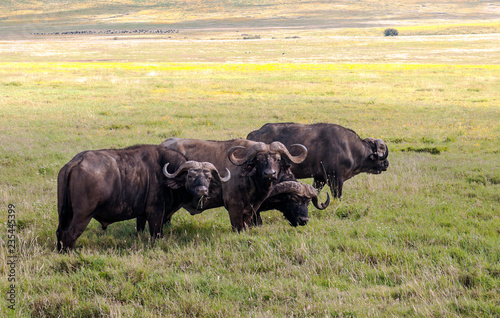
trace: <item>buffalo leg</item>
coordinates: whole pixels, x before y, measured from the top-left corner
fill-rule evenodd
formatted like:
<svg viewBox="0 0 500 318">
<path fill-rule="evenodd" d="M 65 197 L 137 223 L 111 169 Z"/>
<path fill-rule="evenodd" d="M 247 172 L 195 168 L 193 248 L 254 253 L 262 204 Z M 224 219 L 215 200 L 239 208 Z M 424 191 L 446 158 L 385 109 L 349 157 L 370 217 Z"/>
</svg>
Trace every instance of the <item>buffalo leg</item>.
<svg viewBox="0 0 500 318">
<path fill-rule="evenodd" d="M 233 231 L 237 231 L 239 232 L 243 230 L 245 226 L 243 220 L 243 214 L 245 206 L 243 202 L 238 198 L 232 198 L 230 199 L 224 198 L 224 205 L 229 214 L 230 221 Z"/>
<path fill-rule="evenodd" d="M 342 176 L 338 173 L 334 171 L 330 176 L 329 174 L 328 182 L 333 198 L 341 198 L 342 194 L 343 180 Z"/>
<path fill-rule="evenodd" d="M 146 222 L 147 220 L 149 224 L 148 218 L 145 216 L 141 216 L 137 218 L 136 223 L 136 227 L 137 233 L 143 232 L 146 227 Z M 174 210 L 173 212 L 167 213 L 163 215 L 162 219 L 163 224 L 170 224 L 171 219 L 172 221 L 172 215 L 178 210 Z M 158 231 L 150 235 L 153 236 L 154 234 L 158 234 Z M 149 228 L 151 232 L 151 225 Z M 163 231 L 163 226 L 161 227 L 162 231 Z M 157 221 L 153 221 L 151 222 L 155 222 Z"/>
<path fill-rule="evenodd" d="M 262 225 L 262 221 L 259 212 L 255 210 L 251 205 L 250 207 L 244 210 L 243 213 L 243 217 L 242 219 L 244 228 L 252 226 L 254 218 L 256 219 L 256 221 L 261 223 Z"/>
<path fill-rule="evenodd" d="M 137 216 L 136 223 L 136 229 L 137 233 L 141 233 L 142 232 L 145 230 L 145 226 L 147 221 L 147 218 L 142 216 L 138 217 Z"/>
<path fill-rule="evenodd" d="M 149 225 L 150 234 L 153 239 L 155 239 L 163 236 L 163 221 L 165 216 L 164 213 L 164 208 L 163 204 L 152 204 L 152 206 L 146 209 L 147 221 Z"/>
<path fill-rule="evenodd" d="M 234 211 L 230 212 L 229 211 L 230 221 L 233 229 L 234 230 L 239 232 L 243 230 L 245 226 L 243 220 L 243 215 L 237 212 L 238 213 L 234 213 Z"/>
<path fill-rule="evenodd" d="M 68 249 L 73 249 L 78 238 L 81 235 L 88 225 L 92 217 L 84 217 L 86 218 L 78 217 L 74 217 L 71 222 L 69 226 L 63 230 L 59 225 L 57 232 L 57 238 L 58 240 L 57 247 L 59 251 L 65 251 Z"/>
<path fill-rule="evenodd" d="M 97 208 L 98 202 L 88 203 L 92 201 L 85 195 L 79 196 L 66 201 L 61 207 L 59 211 L 59 221 L 58 228 L 56 232 L 57 236 L 57 248 L 60 252 L 65 251 L 68 249 L 73 249 L 76 241 L 86 228 Z"/>
</svg>

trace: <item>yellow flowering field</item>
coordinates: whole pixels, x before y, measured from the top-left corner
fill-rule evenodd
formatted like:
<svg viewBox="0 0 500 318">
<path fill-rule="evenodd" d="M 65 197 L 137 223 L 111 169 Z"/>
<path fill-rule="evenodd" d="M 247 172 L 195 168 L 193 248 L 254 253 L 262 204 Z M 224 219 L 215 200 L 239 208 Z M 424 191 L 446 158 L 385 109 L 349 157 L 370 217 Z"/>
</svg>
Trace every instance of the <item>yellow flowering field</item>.
<svg viewBox="0 0 500 318">
<path fill-rule="evenodd" d="M 292 115 L 295 121 L 310 122 L 324 117 L 324 121 L 339 120 L 345 123 L 354 123 L 372 120 L 385 137 L 398 139 L 398 136 L 390 136 L 389 132 L 405 135 L 407 139 L 417 140 L 428 135 L 441 142 L 448 137 L 466 142 L 493 138 L 499 127 L 476 115 L 477 111 L 496 114 L 498 109 L 498 81 L 499 65 L 379 64 L 368 64 L 234 63 L 116 63 L 46 62 L 42 63 L 0 63 L 1 87 L 9 97 L 4 98 L 4 112 L 14 105 L 41 104 L 40 100 L 33 100 L 32 96 L 41 96 L 43 100 L 54 94 L 68 95 L 68 99 L 40 105 L 37 109 L 49 112 L 66 107 L 73 100 L 84 103 L 73 107 L 85 109 L 87 104 L 92 104 L 93 110 L 84 110 L 88 114 L 129 107 L 145 114 L 150 102 L 157 104 L 189 103 L 193 107 L 215 108 L 222 115 L 235 111 L 230 105 L 235 103 L 239 105 L 250 101 L 251 106 L 238 111 L 241 116 L 251 116 L 255 109 L 265 109 L 267 120 L 284 119 Z M 458 117 L 439 117 L 440 111 L 445 114 L 452 110 Z M 175 108 L 152 117 L 179 112 Z M 23 95 L 27 90 L 36 95 Z M 253 117 L 250 123 L 260 122 Z M 79 99 L 89 94 L 89 99 Z M 407 114 L 422 114 L 414 117 Z M 138 99 L 137 94 L 146 98 Z M 360 129 L 367 128 L 361 123 Z M 333 106 L 337 112 L 330 111 Z"/>
</svg>

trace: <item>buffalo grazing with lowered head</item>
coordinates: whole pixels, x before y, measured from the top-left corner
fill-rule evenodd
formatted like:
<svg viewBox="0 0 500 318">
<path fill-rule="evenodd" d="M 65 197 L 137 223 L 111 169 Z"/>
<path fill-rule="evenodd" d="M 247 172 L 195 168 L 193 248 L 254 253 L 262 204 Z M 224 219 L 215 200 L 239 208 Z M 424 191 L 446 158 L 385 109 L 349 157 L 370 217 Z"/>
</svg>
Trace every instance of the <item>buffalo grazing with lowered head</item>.
<svg viewBox="0 0 500 318">
<path fill-rule="evenodd" d="M 308 210 L 309 203 L 312 201 L 315 207 L 320 210 L 326 209 L 330 202 L 330 198 L 327 192 L 327 200 L 323 203 L 319 203 L 318 196 L 318 191 L 313 187 L 307 184 L 298 183 L 294 178 L 290 178 L 287 181 L 285 177 L 284 180 L 280 180 L 273 188 L 267 199 L 262 203 L 252 220 L 255 225 L 260 225 L 263 223 L 259 212 L 271 210 L 277 210 L 283 213 L 283 215 L 294 228 L 299 225 L 302 226 L 306 225 L 309 221 Z"/>
</svg>

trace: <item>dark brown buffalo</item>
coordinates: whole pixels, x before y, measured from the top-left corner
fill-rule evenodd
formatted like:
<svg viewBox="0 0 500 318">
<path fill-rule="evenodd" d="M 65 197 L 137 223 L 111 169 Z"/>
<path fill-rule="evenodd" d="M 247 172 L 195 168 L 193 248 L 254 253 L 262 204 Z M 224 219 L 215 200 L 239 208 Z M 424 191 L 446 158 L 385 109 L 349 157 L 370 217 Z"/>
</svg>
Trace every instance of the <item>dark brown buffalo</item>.
<svg viewBox="0 0 500 318">
<path fill-rule="evenodd" d="M 282 181 L 275 185 L 268 197 L 261 205 L 258 211 L 254 216 L 252 222 L 256 225 L 262 225 L 262 220 L 260 214 L 261 211 L 276 210 L 282 212 L 284 216 L 293 227 L 306 225 L 309 221 L 308 210 L 309 203 L 312 201 L 314 205 L 317 209 L 322 210 L 329 206 L 330 200 L 328 193 L 325 203 L 320 204 L 318 198 L 318 193 L 316 189 L 310 185 L 297 182 L 294 180 L 290 180 L 286 181 Z"/>
<path fill-rule="evenodd" d="M 210 199 L 205 206 L 205 209 L 223 206 L 227 209 L 233 229 L 240 231 L 251 224 L 252 218 L 271 191 L 281 174 L 288 174 L 291 163 L 301 163 L 307 155 L 307 149 L 301 145 L 290 145 L 289 148 L 298 148 L 301 153 L 296 156 L 292 156 L 284 145 L 278 142 L 268 144 L 241 139 L 225 141 L 211 141 L 192 139 L 171 138 L 164 141 L 161 145 L 169 149 L 178 151 L 191 160 L 212 162 L 218 169 L 229 169 L 232 176 L 231 180 L 222 185 L 222 191 Z"/>
<path fill-rule="evenodd" d="M 299 143 L 307 147 L 309 154 L 304 162 L 292 165 L 291 170 L 297 179 L 314 177 L 314 186 L 320 190 L 327 182 L 334 197 L 339 199 L 342 195 L 343 182 L 363 172 L 374 174 L 379 174 L 387 169 L 389 165 L 387 158 L 389 151 L 387 146 L 383 140 L 371 138 L 361 139 L 354 131 L 335 124 L 321 123 L 307 125 L 292 123 L 267 123 L 259 129 L 248 134 L 247 139 L 269 143 L 275 141 L 280 141 L 286 146 Z"/>
<path fill-rule="evenodd" d="M 183 204 L 202 201 L 207 192 L 211 176 L 205 173 L 199 173 L 200 163 L 187 161 L 180 153 L 154 145 L 139 145 L 123 149 L 112 149 L 80 152 L 61 169 L 58 176 L 58 203 L 59 225 L 57 231 L 57 247 L 59 251 L 73 248 L 77 239 L 82 233 L 92 218 L 100 222 L 104 230 L 110 223 L 141 217 L 148 221 L 151 237 L 162 236 L 163 219 L 165 214 Z M 175 172 L 171 175 L 165 176 L 167 166 Z M 216 172 L 215 166 L 211 165 L 210 171 Z M 188 176 L 200 179 L 201 183 Z"/>
<path fill-rule="evenodd" d="M 222 178 L 213 164 L 206 162 L 188 161 L 173 173 L 169 173 L 167 169 L 169 165 L 168 162 L 163 169 L 163 174 L 167 177 L 166 184 L 169 188 L 176 190 L 185 187 L 191 193 L 192 201 L 180 198 L 175 201 L 177 205 L 165 212 L 163 219 L 163 223 L 170 222 L 172 215 L 182 207 L 193 215 L 200 213 L 205 210 L 207 204 L 211 198 L 216 197 L 220 194 L 222 183 L 227 182 L 230 178 L 230 173 L 227 168 L 227 177 Z M 143 232 L 147 219 L 144 217 L 137 217 L 137 232 Z M 186 179 L 178 176 L 187 171 Z M 174 192 L 175 195 L 183 192 Z"/>
</svg>

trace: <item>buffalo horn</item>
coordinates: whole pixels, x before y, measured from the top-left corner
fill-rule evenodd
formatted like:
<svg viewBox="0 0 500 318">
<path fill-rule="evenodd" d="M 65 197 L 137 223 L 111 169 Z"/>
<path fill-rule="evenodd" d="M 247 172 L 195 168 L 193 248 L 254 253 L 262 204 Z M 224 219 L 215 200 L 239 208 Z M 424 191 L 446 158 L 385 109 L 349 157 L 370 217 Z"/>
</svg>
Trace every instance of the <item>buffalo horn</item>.
<svg viewBox="0 0 500 318">
<path fill-rule="evenodd" d="M 389 149 L 385 143 L 384 144 L 382 140 L 381 140 L 384 145 L 386 149 L 385 153 L 384 153 L 380 159 L 380 160 L 384 160 L 388 157 L 389 151 Z"/>
<path fill-rule="evenodd" d="M 280 194 L 285 193 L 289 193 L 296 194 L 300 196 L 305 196 L 312 199 L 312 201 L 315 207 L 320 210 L 324 210 L 329 205 L 330 201 L 330 197 L 327 192 L 327 200 L 323 203 L 320 204 L 318 200 L 318 194 L 317 190 L 313 187 L 307 184 L 303 184 L 295 181 L 285 181 L 277 184 L 273 189 L 269 196 L 270 197 Z"/>
<path fill-rule="evenodd" d="M 231 178 L 231 174 L 229 170 L 229 169 L 226 168 L 227 173 L 226 177 L 222 177 L 216 167 L 211 163 L 207 162 L 204 162 L 202 163 L 205 168 L 207 168 L 213 172 L 215 172 L 215 174 L 219 181 L 220 181 L 223 183 L 227 182 Z"/>
<path fill-rule="evenodd" d="M 239 166 L 243 165 L 246 161 L 246 157 L 242 158 L 236 158 L 234 154 L 234 151 L 238 149 L 246 149 L 245 147 L 241 146 L 233 146 L 228 152 L 228 158 L 232 164 Z"/>
<path fill-rule="evenodd" d="M 288 157 L 292 162 L 297 164 L 303 162 L 307 156 L 308 151 L 306 147 L 300 144 L 294 144 L 290 147 L 297 147 L 301 148 L 302 152 L 299 156 L 292 156 L 289 152 L 287 148 L 280 142 L 273 142 L 269 145 L 259 142 L 251 147 L 247 154 L 244 158 L 235 158 L 234 151 L 238 149 L 246 149 L 241 146 L 235 146 L 230 149 L 228 153 L 228 157 L 231 162 L 236 165 L 240 166 L 249 160 L 253 159 L 257 153 L 269 151 L 278 152 Z"/>
<path fill-rule="evenodd" d="M 304 145 L 300 144 L 293 144 L 289 147 L 296 147 L 300 148 L 302 151 L 301 155 L 296 156 L 292 156 L 289 152 L 287 148 L 282 143 L 278 142 L 274 142 L 270 144 L 270 150 L 273 151 L 277 151 L 287 156 L 293 163 L 298 164 L 302 162 L 306 159 L 308 152 L 307 148 Z"/>
<path fill-rule="evenodd" d="M 312 201 L 315 207 L 320 210 L 324 210 L 329 205 L 330 201 L 330 197 L 328 192 L 326 192 L 327 194 L 327 200 L 323 203 L 319 204 L 318 197 L 317 195 L 312 197 Z M 315 190 L 317 189 L 312 188 Z"/>
<path fill-rule="evenodd" d="M 323 203 L 320 204 L 318 200 L 318 191 L 313 186 L 306 184 L 302 184 L 304 191 L 309 198 L 311 198 L 313 203 L 316 208 L 320 210 L 324 210 L 329 205 L 330 201 L 330 197 L 328 193 L 327 194 L 327 200 Z"/>
<path fill-rule="evenodd" d="M 372 149 L 373 153 L 379 161 L 380 160 L 384 160 L 388 157 L 389 151 L 388 147 L 382 139 L 377 139 L 370 137 L 365 139 L 368 143 L 372 145 Z M 373 149 L 373 146 L 375 146 L 375 149 Z"/>
<path fill-rule="evenodd" d="M 170 174 L 167 169 L 169 163 L 165 164 L 163 168 L 163 172 L 166 177 L 169 178 L 175 178 L 181 173 L 192 168 L 197 169 L 198 169 L 202 168 L 202 164 L 196 161 L 187 161 L 179 167 L 174 173 Z"/>
<path fill-rule="evenodd" d="M 260 142 L 256 142 L 250 149 L 245 156 L 246 157 L 240 158 L 236 158 L 234 155 L 234 151 L 238 149 L 245 149 L 245 147 L 241 146 L 235 146 L 230 149 L 228 153 L 228 157 L 230 161 L 234 164 L 238 166 L 240 166 L 251 160 L 260 152 L 264 152 L 269 151 L 269 147 L 267 144 Z"/>
<path fill-rule="evenodd" d="M 374 139 L 373 142 L 374 143 L 376 148 L 375 152 L 380 161 L 381 160 L 385 159 L 384 156 L 387 151 L 387 147 L 382 139 Z"/>
<path fill-rule="evenodd" d="M 269 195 L 269 197 L 284 193 L 291 193 L 301 195 L 307 195 L 304 190 L 301 183 L 294 181 L 284 181 L 277 184 L 273 187 L 273 189 Z"/>
</svg>

